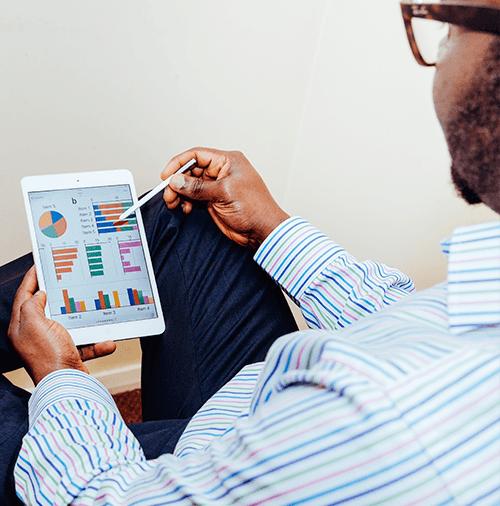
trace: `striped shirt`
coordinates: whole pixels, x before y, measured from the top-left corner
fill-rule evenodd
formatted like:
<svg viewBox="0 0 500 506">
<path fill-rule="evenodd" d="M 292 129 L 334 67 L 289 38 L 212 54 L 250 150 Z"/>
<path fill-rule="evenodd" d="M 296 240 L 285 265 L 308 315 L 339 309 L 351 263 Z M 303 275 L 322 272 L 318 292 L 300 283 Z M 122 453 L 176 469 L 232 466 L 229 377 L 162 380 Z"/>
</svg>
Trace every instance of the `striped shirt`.
<svg viewBox="0 0 500 506">
<path fill-rule="evenodd" d="M 411 281 L 395 269 L 373 262 L 359 262 L 301 218 L 291 218 L 276 229 L 257 252 L 255 259 L 298 302 L 311 329 L 278 338 L 263 363 L 247 366 L 201 407 L 181 436 L 174 453 L 147 462 L 138 442 L 124 424 L 110 395 L 100 383 L 79 371 L 65 370 L 50 374 L 37 386 L 30 402 L 30 426 L 14 470 L 18 494 L 27 504 L 128 505 L 188 504 L 309 505 L 500 505 L 500 221 L 459 229 L 442 247 L 449 256 L 449 281 L 415 294 Z"/>
</svg>

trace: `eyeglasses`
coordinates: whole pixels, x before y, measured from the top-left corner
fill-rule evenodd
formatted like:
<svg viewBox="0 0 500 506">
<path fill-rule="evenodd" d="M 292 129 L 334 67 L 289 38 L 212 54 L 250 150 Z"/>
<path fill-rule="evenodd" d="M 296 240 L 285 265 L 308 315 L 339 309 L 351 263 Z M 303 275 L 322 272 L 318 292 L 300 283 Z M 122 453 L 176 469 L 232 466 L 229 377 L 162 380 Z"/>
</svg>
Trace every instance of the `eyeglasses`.
<svg viewBox="0 0 500 506">
<path fill-rule="evenodd" d="M 434 66 L 438 60 L 439 50 L 441 45 L 449 35 L 450 25 L 455 25 L 467 28 L 474 31 L 486 32 L 500 35 L 500 5 L 488 3 L 479 4 L 475 2 L 459 1 L 449 1 L 429 3 L 419 3 L 403 1 L 401 7 L 408 39 L 413 53 L 418 63 L 424 66 Z"/>
</svg>

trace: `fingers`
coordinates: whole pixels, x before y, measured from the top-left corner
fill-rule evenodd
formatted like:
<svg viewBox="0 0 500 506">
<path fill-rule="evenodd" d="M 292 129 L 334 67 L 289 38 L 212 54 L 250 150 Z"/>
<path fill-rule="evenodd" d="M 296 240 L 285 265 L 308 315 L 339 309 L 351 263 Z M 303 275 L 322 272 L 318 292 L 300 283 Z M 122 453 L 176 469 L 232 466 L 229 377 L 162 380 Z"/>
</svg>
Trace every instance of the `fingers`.
<svg viewBox="0 0 500 506">
<path fill-rule="evenodd" d="M 104 342 L 96 343 L 92 345 L 83 346 L 78 348 L 80 355 L 82 361 L 84 361 L 109 355 L 113 353 L 116 349 L 116 343 L 112 341 L 106 341 Z"/>
<path fill-rule="evenodd" d="M 185 214 L 189 214 L 191 211 L 193 207 L 193 205 L 191 202 L 187 201 L 181 201 L 181 207 L 183 211 Z"/>
<path fill-rule="evenodd" d="M 196 159 L 196 166 L 200 169 L 205 169 L 212 166 L 212 168 L 225 162 L 227 158 L 226 153 L 221 151 L 207 148 L 201 148 L 193 148 L 173 158 L 167 165 L 161 174 L 161 178 L 164 180 L 175 172 L 192 159 Z M 201 174 L 197 174 L 194 168 L 194 175 L 198 177 Z"/>
<path fill-rule="evenodd" d="M 173 158 L 166 166 L 161 175 L 162 179 L 165 179 L 176 171 L 190 160 L 194 158 L 196 161 L 196 166 L 185 174 L 186 178 L 190 173 L 196 179 L 216 180 L 221 172 L 224 168 L 228 169 L 230 165 L 228 154 L 221 151 L 205 148 L 193 148 Z M 192 183 L 187 186 L 183 192 L 183 179 L 177 179 L 177 185 L 173 179 L 164 191 L 164 199 L 169 209 L 173 209 L 181 204 L 184 212 L 189 213 L 192 208 L 192 204 L 184 200 L 182 196 L 194 198 L 196 200 L 210 200 L 209 195 L 199 196 L 194 195 L 200 192 L 200 188 Z"/>
<path fill-rule="evenodd" d="M 214 202 L 220 200 L 221 187 L 220 182 L 208 180 L 204 178 L 190 177 L 183 174 L 180 174 L 173 177 L 169 185 L 176 193 L 194 200 L 201 201 Z"/>
</svg>

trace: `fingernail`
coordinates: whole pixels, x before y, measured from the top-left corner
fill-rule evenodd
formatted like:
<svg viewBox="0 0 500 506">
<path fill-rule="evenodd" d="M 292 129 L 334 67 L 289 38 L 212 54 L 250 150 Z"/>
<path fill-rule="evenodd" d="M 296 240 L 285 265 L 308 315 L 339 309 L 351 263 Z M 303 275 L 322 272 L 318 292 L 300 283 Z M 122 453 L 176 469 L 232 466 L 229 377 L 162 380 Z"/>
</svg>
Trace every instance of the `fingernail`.
<svg viewBox="0 0 500 506">
<path fill-rule="evenodd" d="M 178 190 L 182 189 L 185 185 L 185 178 L 181 175 L 180 174 L 172 177 L 169 184 L 173 190 Z"/>
</svg>

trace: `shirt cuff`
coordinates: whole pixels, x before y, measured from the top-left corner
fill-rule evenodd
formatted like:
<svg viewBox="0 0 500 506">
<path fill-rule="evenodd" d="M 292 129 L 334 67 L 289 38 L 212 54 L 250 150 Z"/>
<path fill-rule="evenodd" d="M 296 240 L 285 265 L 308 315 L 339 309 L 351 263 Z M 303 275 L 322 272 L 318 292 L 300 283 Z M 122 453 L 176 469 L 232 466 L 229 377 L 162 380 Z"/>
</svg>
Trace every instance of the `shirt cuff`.
<svg viewBox="0 0 500 506">
<path fill-rule="evenodd" d="M 299 300 L 305 291 L 322 271 L 325 267 L 333 262 L 340 256 L 347 252 L 301 217 L 292 217 L 281 224 L 267 237 L 255 254 L 254 259 L 274 280 L 278 282 L 289 295 L 295 300 Z"/>
<path fill-rule="evenodd" d="M 121 418 L 121 416 L 112 397 L 106 388 L 100 382 L 84 372 L 72 369 L 65 369 L 50 373 L 36 387 L 29 401 L 29 418 L 30 428 L 34 425 L 43 412 L 58 402 L 72 398 L 76 399 L 78 403 L 83 402 L 95 402 L 106 405 Z"/>
</svg>

